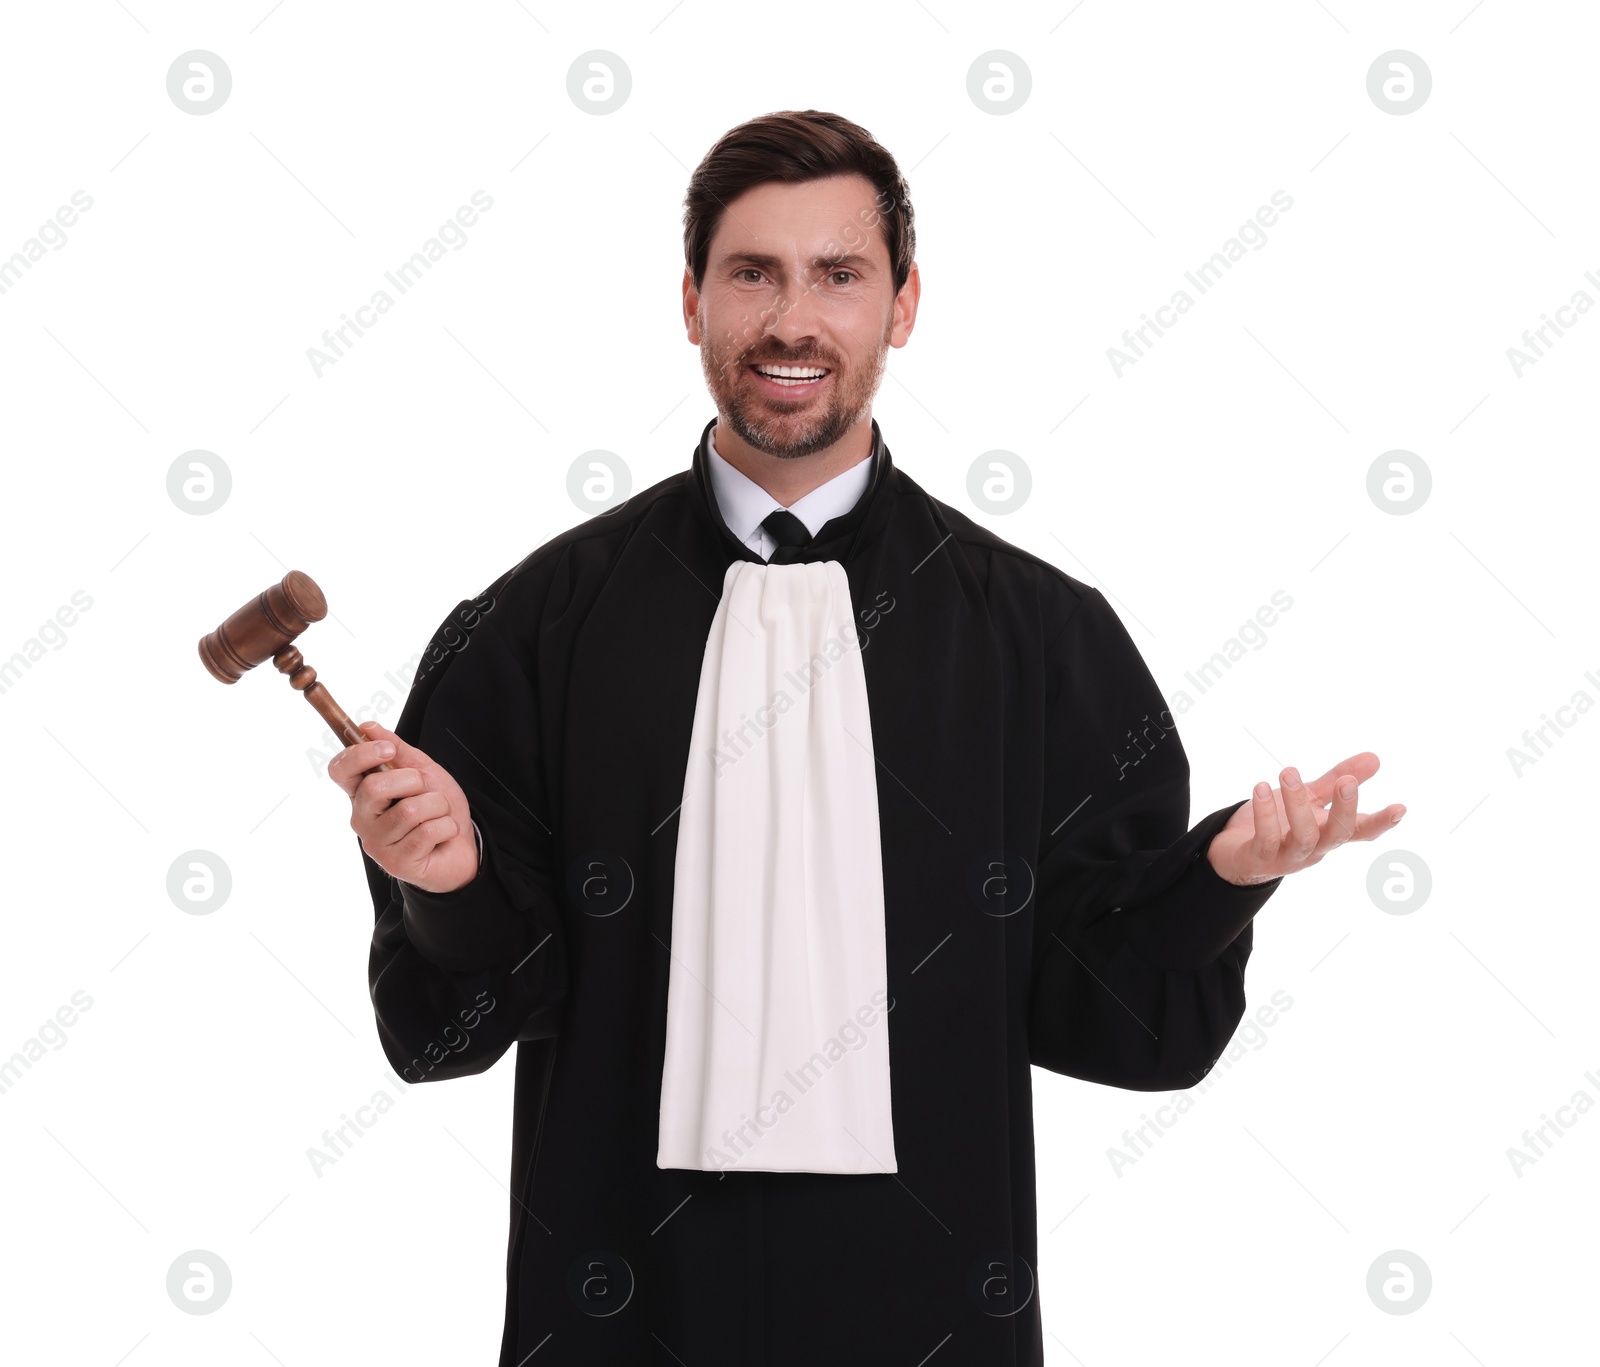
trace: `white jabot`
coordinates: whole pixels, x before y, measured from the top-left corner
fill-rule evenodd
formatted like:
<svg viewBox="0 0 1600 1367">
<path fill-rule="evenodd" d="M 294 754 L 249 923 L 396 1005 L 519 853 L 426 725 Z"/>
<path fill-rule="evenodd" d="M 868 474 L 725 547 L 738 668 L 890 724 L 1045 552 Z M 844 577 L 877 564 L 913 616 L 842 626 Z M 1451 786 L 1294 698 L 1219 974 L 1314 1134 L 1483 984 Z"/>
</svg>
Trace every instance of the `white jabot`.
<svg viewBox="0 0 1600 1367">
<path fill-rule="evenodd" d="M 868 1173 L 897 1172 L 891 1111 L 883 883 L 875 759 L 860 636 L 844 567 L 836 560 L 772 565 L 737 559 L 728 566 L 705 647 L 679 822 L 657 1165 L 662 1168 Z"/>
<path fill-rule="evenodd" d="M 716 449 L 713 429 L 707 433 L 708 473 L 718 508 L 731 532 L 765 560 L 770 558 L 777 544 L 760 524 L 774 510 L 784 507 L 769 492 L 733 466 Z M 813 537 L 830 518 L 844 514 L 854 507 L 869 485 L 874 459 L 869 456 L 801 497 L 787 509 L 804 523 Z"/>
</svg>

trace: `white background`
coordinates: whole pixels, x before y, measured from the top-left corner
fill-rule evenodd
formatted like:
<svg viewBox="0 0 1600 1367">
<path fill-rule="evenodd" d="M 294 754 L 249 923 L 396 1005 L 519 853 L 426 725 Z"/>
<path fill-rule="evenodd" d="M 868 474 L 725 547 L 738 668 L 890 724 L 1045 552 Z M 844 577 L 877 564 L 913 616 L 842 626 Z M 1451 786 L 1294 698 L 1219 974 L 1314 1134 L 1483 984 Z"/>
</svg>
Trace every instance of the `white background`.
<svg viewBox="0 0 1600 1367">
<path fill-rule="evenodd" d="M 292 566 L 316 577 L 334 611 L 300 643 L 346 708 L 394 722 L 402 671 L 449 609 L 585 513 L 566 497 L 567 469 L 588 449 L 618 452 L 640 489 L 685 466 L 711 408 L 679 315 L 682 197 L 689 171 L 724 129 L 774 108 L 830 108 L 862 123 L 901 160 L 917 212 L 922 308 L 873 408 L 897 462 L 928 490 L 1107 593 L 1175 704 L 1201 816 L 1295 763 L 1309 776 L 1364 748 L 1384 761 L 1361 806 L 1408 805 L 1399 830 L 1287 880 L 1257 920 L 1250 1012 L 1281 990 L 1293 1000 L 1120 1177 L 1107 1154 L 1163 1097 L 1036 1073 L 1041 1295 L 1052 1364 L 1574 1362 L 1590 1345 L 1598 1119 L 1587 1111 L 1520 1177 L 1506 1151 L 1578 1092 L 1600 1098 L 1593 891 L 1582 883 L 1600 719 L 1585 714 L 1519 775 L 1507 752 L 1600 672 L 1590 601 L 1597 317 L 1585 316 L 1519 376 L 1506 351 L 1600 272 L 1600 209 L 1593 170 L 1595 13 L 1580 3 L 958 4 L 945 0 L 840 8 L 715 4 L 225 5 L 102 2 L 7 7 L 0 57 L 0 257 L 13 253 L 80 190 L 94 205 L 0 297 L 6 487 L 0 659 L 20 650 L 77 590 L 93 603 L 0 697 L 6 759 L 7 949 L 0 964 L 0 1059 L 23 1047 L 80 990 L 93 1004 L 0 1098 L 7 1357 L 80 1363 L 494 1362 L 503 1315 L 512 1068 L 405 1093 L 341 1161 L 315 1174 L 306 1150 L 393 1078 L 376 1042 L 365 977 L 372 913 L 345 799 L 323 774 L 321 723 L 266 666 L 225 690 L 198 666 L 195 639 Z M 306 353 L 479 189 L 494 199 L 466 240 L 320 377 Z M 1294 206 L 1141 360 L 1117 374 L 1106 353 L 1280 189 Z M 164 1291 L 168 1265 L 190 1248 L 221 1255 L 234 1287 L 218 1314 L 180 1315 Z M 1415 1314 L 1382 1314 L 1365 1290 L 1368 1266 L 1394 1248 L 1426 1262 L 1434 1290 Z M 1027 461 L 1033 497 L 1004 518 L 971 507 L 967 469 L 997 447 Z M 186 114 L 167 96 L 167 68 L 191 48 L 221 55 L 234 87 L 216 113 Z M 567 68 L 591 48 L 620 55 L 634 86 L 618 112 L 594 117 L 568 98 Z M 213 915 L 185 915 L 166 895 L 168 866 L 198 848 L 227 863 L 232 895 Z M 1398 117 L 1368 98 L 1367 68 L 1392 48 L 1422 56 L 1434 78 L 1426 104 Z M 233 475 L 227 503 L 196 517 L 167 497 L 167 469 L 188 451 L 215 452 Z M 968 67 L 995 48 L 1027 63 L 1032 95 L 1012 114 L 989 114 L 967 96 Z M 1425 506 L 1400 517 L 1368 497 L 1368 468 L 1392 449 L 1416 453 L 1433 477 Z M 1294 605 L 1210 692 L 1184 682 L 1280 589 Z M 1368 869 L 1398 852 L 1432 878 L 1426 903 L 1397 916 L 1368 897 Z"/>
</svg>

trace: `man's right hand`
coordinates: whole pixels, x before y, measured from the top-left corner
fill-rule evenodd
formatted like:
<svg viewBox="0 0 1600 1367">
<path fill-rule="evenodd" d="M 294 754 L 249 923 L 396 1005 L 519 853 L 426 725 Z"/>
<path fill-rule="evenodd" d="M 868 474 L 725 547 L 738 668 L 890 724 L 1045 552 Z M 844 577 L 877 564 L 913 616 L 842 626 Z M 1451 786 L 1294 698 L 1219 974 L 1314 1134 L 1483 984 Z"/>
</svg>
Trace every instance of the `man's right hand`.
<svg viewBox="0 0 1600 1367">
<path fill-rule="evenodd" d="M 471 882 L 478 870 L 477 846 L 466 795 L 449 773 L 425 754 L 373 720 L 358 728 L 370 739 L 344 748 L 328 765 L 329 776 L 352 800 L 351 828 L 359 835 L 364 852 L 390 875 L 427 892 L 451 892 Z M 393 771 L 376 769 L 385 759 L 396 763 Z"/>
</svg>

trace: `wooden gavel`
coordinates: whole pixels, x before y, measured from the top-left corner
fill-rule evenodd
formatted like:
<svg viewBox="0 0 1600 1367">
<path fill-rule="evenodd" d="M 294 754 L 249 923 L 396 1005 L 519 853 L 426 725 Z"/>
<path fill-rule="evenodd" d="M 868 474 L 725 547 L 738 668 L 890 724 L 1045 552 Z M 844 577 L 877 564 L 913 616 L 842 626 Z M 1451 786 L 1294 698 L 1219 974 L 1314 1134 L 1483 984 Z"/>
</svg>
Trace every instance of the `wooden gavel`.
<svg viewBox="0 0 1600 1367">
<path fill-rule="evenodd" d="M 288 676 L 291 686 L 302 693 L 346 747 L 368 739 L 328 692 L 293 642 L 311 624 L 327 616 L 327 601 L 317 584 L 304 572 L 293 570 L 231 615 L 218 628 L 199 639 L 198 648 L 202 662 L 213 677 L 226 684 L 235 683 L 248 670 L 270 658 L 278 670 Z M 386 761 L 376 767 L 393 771 L 394 764 Z"/>
</svg>

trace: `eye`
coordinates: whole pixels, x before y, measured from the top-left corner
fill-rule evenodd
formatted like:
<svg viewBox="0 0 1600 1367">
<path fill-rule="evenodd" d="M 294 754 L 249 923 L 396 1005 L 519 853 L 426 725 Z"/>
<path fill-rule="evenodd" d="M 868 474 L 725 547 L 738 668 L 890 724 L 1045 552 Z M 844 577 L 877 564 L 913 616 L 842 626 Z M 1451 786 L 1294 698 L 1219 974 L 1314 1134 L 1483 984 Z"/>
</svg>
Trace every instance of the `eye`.
<svg viewBox="0 0 1600 1367">
<path fill-rule="evenodd" d="M 830 272 L 830 279 L 841 275 L 846 277 L 847 281 L 856 279 L 854 272 L 843 269 Z"/>
<path fill-rule="evenodd" d="M 742 268 L 736 271 L 736 277 L 742 277 L 748 275 L 754 275 L 758 276 L 762 273 L 756 268 Z M 746 281 L 746 283 L 755 283 L 752 281 Z"/>
</svg>

